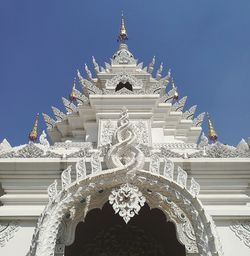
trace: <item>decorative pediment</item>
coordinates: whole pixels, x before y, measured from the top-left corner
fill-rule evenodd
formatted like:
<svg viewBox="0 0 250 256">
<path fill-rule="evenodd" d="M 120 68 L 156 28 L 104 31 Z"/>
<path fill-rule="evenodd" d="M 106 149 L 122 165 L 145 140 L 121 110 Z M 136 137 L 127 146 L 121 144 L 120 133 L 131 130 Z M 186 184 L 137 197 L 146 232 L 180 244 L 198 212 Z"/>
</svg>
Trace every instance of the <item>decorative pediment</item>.
<svg viewBox="0 0 250 256">
<path fill-rule="evenodd" d="M 109 90 L 115 90 L 118 84 L 122 83 L 123 84 L 129 83 L 132 87 L 132 91 L 133 90 L 137 89 L 138 90 L 143 88 L 143 84 L 142 80 L 138 79 L 134 76 L 128 73 L 119 73 L 112 78 L 106 81 L 105 86 L 106 89 Z"/>
<path fill-rule="evenodd" d="M 127 45 L 125 44 L 121 44 L 119 49 L 113 56 L 111 60 L 111 64 L 114 65 L 125 65 L 123 64 L 129 65 L 133 64 L 136 65 L 137 61 L 138 60 L 135 60 L 133 55 L 128 49 Z"/>
</svg>

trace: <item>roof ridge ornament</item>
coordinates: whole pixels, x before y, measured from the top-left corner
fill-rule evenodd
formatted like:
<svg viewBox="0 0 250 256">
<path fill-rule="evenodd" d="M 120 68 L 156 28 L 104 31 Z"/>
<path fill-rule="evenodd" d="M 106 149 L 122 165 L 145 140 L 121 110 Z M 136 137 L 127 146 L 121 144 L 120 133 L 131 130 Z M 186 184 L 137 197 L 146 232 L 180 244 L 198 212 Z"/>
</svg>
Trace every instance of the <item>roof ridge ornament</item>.
<svg viewBox="0 0 250 256">
<path fill-rule="evenodd" d="M 148 71 L 151 75 L 154 69 L 155 61 L 155 56 L 153 56 L 152 60 L 149 65 L 148 67 Z"/>
<path fill-rule="evenodd" d="M 179 96 L 177 89 L 177 87 L 175 85 L 173 77 L 172 76 L 171 82 L 172 88 L 174 91 L 173 101 L 174 100 L 178 100 Z"/>
<path fill-rule="evenodd" d="M 121 20 L 120 29 L 117 41 L 121 43 L 122 44 L 124 44 L 127 39 L 128 41 L 128 36 L 126 30 L 125 25 L 123 11 L 122 13 Z"/>
<path fill-rule="evenodd" d="M 30 141 L 35 142 L 37 140 L 38 136 L 38 124 L 39 114 L 38 112 L 35 118 L 34 124 L 30 133 L 29 132 L 29 136 L 28 136 Z"/>
<path fill-rule="evenodd" d="M 207 113 L 208 123 L 208 136 L 210 140 L 214 143 L 217 141 L 218 137 L 218 136 L 213 126 L 210 115 L 208 114 L 210 113 Z"/>
<path fill-rule="evenodd" d="M 75 91 L 76 89 L 76 76 L 73 81 L 72 89 L 70 95 L 69 96 L 69 100 L 72 102 L 77 100 L 77 96 Z"/>
</svg>

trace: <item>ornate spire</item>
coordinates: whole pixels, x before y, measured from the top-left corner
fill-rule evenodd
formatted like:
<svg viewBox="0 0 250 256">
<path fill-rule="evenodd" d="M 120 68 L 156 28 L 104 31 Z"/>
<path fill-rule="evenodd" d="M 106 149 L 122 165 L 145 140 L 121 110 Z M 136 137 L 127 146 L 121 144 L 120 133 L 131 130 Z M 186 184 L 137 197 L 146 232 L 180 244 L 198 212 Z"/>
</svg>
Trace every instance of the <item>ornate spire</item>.
<svg viewBox="0 0 250 256">
<path fill-rule="evenodd" d="M 70 101 L 76 101 L 77 99 L 76 90 L 75 92 L 76 86 L 76 78 L 74 78 L 73 84 L 71 92 L 69 96 Z"/>
<path fill-rule="evenodd" d="M 171 80 L 172 89 L 176 91 L 175 92 L 173 98 L 174 100 L 178 100 L 179 96 L 178 94 L 177 87 L 175 85 L 173 77 Z"/>
<path fill-rule="evenodd" d="M 29 140 L 33 142 L 35 142 L 37 140 L 38 136 L 37 129 L 38 131 L 38 123 L 39 113 L 37 113 L 33 127 L 30 133 L 29 134 Z"/>
<path fill-rule="evenodd" d="M 216 142 L 218 138 L 217 134 L 213 126 L 209 113 L 207 113 L 208 121 L 208 136 L 211 141 Z"/>
<path fill-rule="evenodd" d="M 123 12 L 122 11 L 121 22 L 120 29 L 117 41 L 121 43 L 124 43 L 127 39 L 128 41 L 128 36 L 126 30 L 125 25 Z"/>
</svg>

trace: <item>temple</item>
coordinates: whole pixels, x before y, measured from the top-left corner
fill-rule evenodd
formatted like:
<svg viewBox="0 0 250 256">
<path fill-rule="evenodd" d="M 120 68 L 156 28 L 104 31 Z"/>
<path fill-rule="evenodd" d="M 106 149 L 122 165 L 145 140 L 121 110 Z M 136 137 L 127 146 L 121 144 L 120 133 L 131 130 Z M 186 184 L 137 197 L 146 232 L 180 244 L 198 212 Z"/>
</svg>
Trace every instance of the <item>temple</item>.
<svg viewBox="0 0 250 256">
<path fill-rule="evenodd" d="M 123 15 L 122 15 L 118 38 L 118 49 L 103 67 L 92 57 L 93 71 L 85 63 L 84 70 L 77 70 L 70 93 L 61 99 L 66 110 L 52 106 L 52 113 L 41 113 L 48 129 L 38 136 L 39 117 L 38 113 L 28 137 L 29 141 L 26 145 L 13 146 L 5 139 L 0 145 L 0 255 L 51 256 L 80 256 L 84 255 L 107 256 L 139 255 L 148 256 L 158 255 L 201 256 L 250 256 L 250 143 L 242 139 L 237 147 L 221 144 L 211 117 L 207 112 L 198 113 L 196 105 L 190 107 L 186 96 L 180 98 L 180 92 L 169 69 L 164 72 L 163 62 L 156 68 L 154 56 L 148 66 L 138 61 L 130 51 L 128 45 L 128 36 Z M 208 136 L 202 130 L 202 125 L 208 125 Z"/>
</svg>

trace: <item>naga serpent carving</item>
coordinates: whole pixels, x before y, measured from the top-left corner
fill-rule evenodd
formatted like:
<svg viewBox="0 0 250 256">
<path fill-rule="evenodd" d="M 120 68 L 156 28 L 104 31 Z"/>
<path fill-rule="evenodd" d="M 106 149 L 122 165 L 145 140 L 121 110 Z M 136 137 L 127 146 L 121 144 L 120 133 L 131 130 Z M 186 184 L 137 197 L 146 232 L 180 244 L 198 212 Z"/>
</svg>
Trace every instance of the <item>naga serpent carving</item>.
<svg viewBox="0 0 250 256">
<path fill-rule="evenodd" d="M 141 150 L 136 147 L 136 136 L 129 121 L 128 114 L 128 110 L 123 106 L 120 117 L 117 123 L 118 128 L 116 130 L 113 135 L 112 145 L 108 152 L 106 156 L 106 163 L 109 168 L 123 168 L 129 170 L 142 169 L 144 165 L 145 157 Z"/>
</svg>

